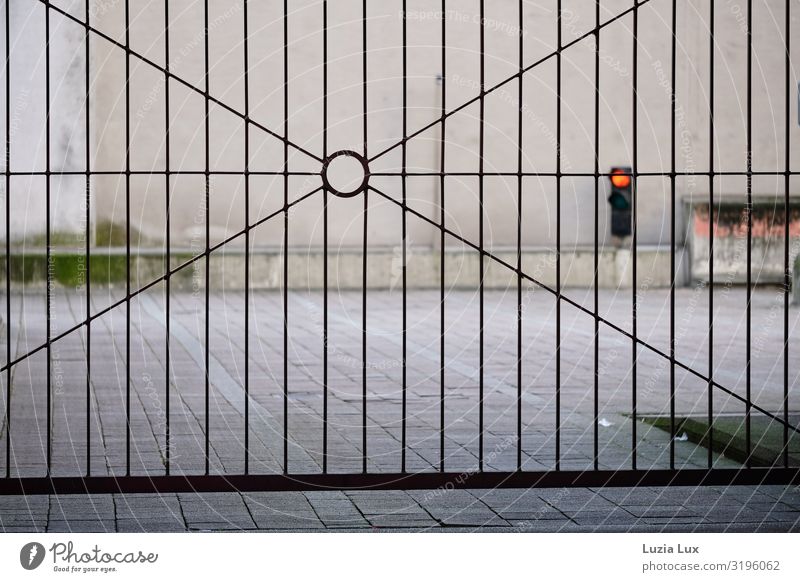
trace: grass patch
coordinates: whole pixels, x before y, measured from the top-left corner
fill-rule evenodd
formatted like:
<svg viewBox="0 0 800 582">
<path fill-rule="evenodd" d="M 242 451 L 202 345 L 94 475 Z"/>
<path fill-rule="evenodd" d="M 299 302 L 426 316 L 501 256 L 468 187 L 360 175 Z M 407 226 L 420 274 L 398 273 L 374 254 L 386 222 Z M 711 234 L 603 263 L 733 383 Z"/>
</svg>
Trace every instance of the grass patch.
<svg viewBox="0 0 800 582">
<path fill-rule="evenodd" d="M 51 275 L 53 281 L 65 286 L 76 287 L 85 284 L 87 263 L 85 255 L 53 252 L 51 256 Z M 47 281 L 47 259 L 45 253 L 28 253 L 26 254 L 12 254 L 10 258 L 9 269 L 12 281 L 28 284 Z M 91 255 L 89 262 L 90 279 L 92 283 L 103 284 L 111 284 L 126 281 L 126 255 L 100 253 Z M 6 257 L 0 257 L 0 273 L 5 270 Z"/>
<path fill-rule="evenodd" d="M 81 247 L 85 246 L 85 234 L 55 231 L 51 231 L 50 236 L 50 247 Z M 24 242 L 25 246 L 30 248 L 43 247 L 47 246 L 47 235 L 43 233 L 27 237 Z"/>
<path fill-rule="evenodd" d="M 748 458 L 744 415 L 718 416 L 713 421 L 713 443 L 709 437 L 708 423 L 705 417 L 675 417 L 676 435 L 686 434 L 689 440 L 737 462 L 745 464 Z M 754 466 L 767 467 L 783 465 L 784 451 L 784 433 L 782 423 L 767 417 L 753 414 L 751 418 L 751 448 L 750 460 Z M 800 436 L 790 430 L 788 442 L 789 464 L 795 466 L 800 465 Z M 667 432 L 670 432 L 670 417 L 661 415 L 655 416 L 640 416 L 640 420 Z M 800 418 L 797 414 L 789 416 L 789 424 L 796 426 Z"/>
<path fill-rule="evenodd" d="M 108 220 L 99 220 L 94 227 L 95 240 L 93 247 L 125 247 L 127 243 L 127 234 L 125 224 L 121 224 Z M 84 248 L 86 244 L 86 233 L 51 231 L 50 236 L 50 247 Z M 47 235 L 42 233 L 25 238 L 24 244 L 26 248 L 47 247 Z M 130 239 L 132 248 L 142 246 L 149 242 L 136 227 L 130 226 Z"/>
<path fill-rule="evenodd" d="M 108 220 L 100 220 L 95 227 L 95 246 L 100 247 L 124 247 L 127 243 L 127 234 L 125 224 L 118 224 Z M 132 247 L 137 247 L 142 245 L 145 241 L 139 230 L 131 225 L 130 230 L 130 242 Z"/>
</svg>

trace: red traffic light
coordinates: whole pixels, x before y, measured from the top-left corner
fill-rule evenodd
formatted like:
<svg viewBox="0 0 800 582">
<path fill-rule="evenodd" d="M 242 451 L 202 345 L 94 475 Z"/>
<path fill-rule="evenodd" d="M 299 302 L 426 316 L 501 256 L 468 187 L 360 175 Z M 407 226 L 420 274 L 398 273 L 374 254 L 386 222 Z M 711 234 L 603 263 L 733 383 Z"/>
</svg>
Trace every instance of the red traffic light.
<svg viewBox="0 0 800 582">
<path fill-rule="evenodd" d="M 631 183 L 631 177 L 627 174 L 625 170 L 620 168 L 612 168 L 610 179 L 613 186 L 619 188 L 626 188 L 630 187 Z"/>
</svg>

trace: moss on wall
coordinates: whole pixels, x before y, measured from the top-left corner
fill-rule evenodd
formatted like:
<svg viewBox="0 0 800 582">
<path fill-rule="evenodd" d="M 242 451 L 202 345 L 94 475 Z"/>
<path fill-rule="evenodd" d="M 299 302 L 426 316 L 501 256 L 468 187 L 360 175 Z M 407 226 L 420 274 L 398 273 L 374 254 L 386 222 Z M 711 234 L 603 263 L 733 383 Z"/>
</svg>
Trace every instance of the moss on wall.
<svg viewBox="0 0 800 582">
<path fill-rule="evenodd" d="M 87 263 L 85 255 L 77 253 L 65 253 L 53 252 L 51 256 L 51 265 L 50 272 L 53 281 L 61 285 L 74 287 L 83 285 L 86 281 Z M 38 251 L 34 253 L 12 253 L 9 265 L 9 271 L 12 282 L 18 282 L 27 284 L 47 281 L 47 256 L 42 252 Z M 126 256 L 117 254 L 99 253 L 92 254 L 89 260 L 89 273 L 91 282 L 99 284 L 111 284 L 126 281 Z M 6 267 L 6 257 L 0 257 L 0 272 L 4 272 Z"/>
</svg>

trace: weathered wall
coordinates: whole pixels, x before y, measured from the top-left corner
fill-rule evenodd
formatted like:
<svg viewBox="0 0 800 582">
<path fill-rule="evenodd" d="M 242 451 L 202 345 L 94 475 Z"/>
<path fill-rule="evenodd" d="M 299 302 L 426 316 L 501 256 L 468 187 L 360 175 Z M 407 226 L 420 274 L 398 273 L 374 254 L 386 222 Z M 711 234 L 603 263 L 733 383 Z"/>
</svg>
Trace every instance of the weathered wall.
<svg viewBox="0 0 800 582">
<path fill-rule="evenodd" d="M 691 250 L 691 279 L 709 281 L 710 235 L 713 227 L 714 239 L 714 274 L 716 282 L 721 285 L 746 282 L 748 250 L 747 235 L 748 216 L 743 200 L 730 197 L 723 203 L 714 206 L 714 227 L 710 224 L 709 203 L 697 203 L 691 211 L 692 221 L 689 242 Z M 789 223 L 789 265 L 793 264 L 800 251 L 800 199 L 791 199 L 788 218 L 782 200 L 758 197 L 754 200 L 751 221 L 751 281 L 763 283 L 783 283 L 785 275 L 785 223 Z"/>
<path fill-rule="evenodd" d="M 20 174 L 11 177 L 10 220 L 12 239 L 32 245 L 42 245 L 46 224 L 47 116 L 45 6 L 41 2 L 29 0 L 10 0 L 9 43 L 11 48 L 10 71 L 4 70 L 2 76 L 0 135 L 2 135 L 3 163 L 5 167 L 6 107 L 10 104 L 10 169 Z M 86 133 L 85 128 L 85 76 L 84 29 L 51 11 L 50 18 L 50 165 L 51 211 L 51 232 L 74 234 L 85 232 L 85 176 L 62 175 L 62 172 L 85 172 Z M 0 238 L 5 239 L 5 180 L 0 180 L 4 203 L 0 209 Z M 10 100 L 6 105 L 6 79 L 10 79 Z M 5 25 L 0 30 L 0 45 L 5 46 Z"/>
<path fill-rule="evenodd" d="M 166 185 L 163 176 L 145 173 L 165 169 L 165 75 L 132 55 L 129 114 L 131 170 L 144 173 L 131 177 L 131 220 L 153 245 L 164 239 Z M 125 181 L 115 173 L 125 168 L 125 52 L 97 36 L 91 43 L 93 170 L 113 172 L 94 180 L 98 218 L 124 222 Z M 707 171 L 709 164 L 708 1 L 678 1 L 677 144 L 677 171 Z M 670 1 L 651 0 L 639 10 L 639 171 L 670 171 Z M 756 0 L 753 18 L 753 169 L 782 171 L 784 155 L 784 16 L 782 3 Z M 717 0 L 715 170 L 744 171 L 746 160 L 746 5 L 735 0 Z M 317 0 L 295 0 L 289 4 L 289 139 L 317 154 L 322 155 L 322 4 Z M 341 0 L 329 3 L 328 151 L 361 148 L 361 1 Z M 369 152 L 376 153 L 402 137 L 401 1 L 369 2 L 368 61 Z M 632 14 L 628 14 L 602 30 L 600 37 L 600 169 L 632 162 Z M 281 2 L 249 2 L 250 51 L 250 102 L 252 119 L 283 135 L 283 27 Z M 594 40 L 590 36 L 563 52 L 562 171 L 591 174 L 594 168 Z M 210 168 L 232 174 L 211 176 L 211 243 L 244 227 L 244 121 L 212 104 L 210 123 Z M 440 115 L 441 80 L 439 2 L 408 0 L 408 120 L 411 131 L 424 126 Z M 12 4 L 12 27 L 27 47 L 11 66 L 15 79 L 28 71 L 31 100 L 22 113 L 12 152 L 13 169 L 42 168 L 43 7 L 36 2 L 19 1 Z M 556 170 L 556 65 L 551 57 L 523 76 L 524 171 L 550 173 Z M 244 110 L 242 1 L 209 0 L 210 94 L 238 111 Z M 449 4 L 447 16 L 447 109 L 453 108 L 477 95 L 479 80 L 477 0 Z M 175 80 L 170 81 L 170 170 L 201 173 L 205 168 L 203 97 Z M 203 2 L 170 0 L 170 70 L 201 92 L 204 86 Z M 514 80 L 486 97 L 485 170 L 489 172 L 516 172 L 517 84 Z M 517 72 L 517 1 L 486 2 L 486 86 L 491 86 Z M 172 176 L 172 236 L 175 246 L 204 247 L 203 175 Z M 548 248 L 555 244 L 555 178 L 529 177 L 524 180 L 523 245 Z M 486 246 L 504 248 L 516 244 L 516 178 L 486 177 Z M 594 185 L 590 176 L 562 180 L 562 239 L 564 246 L 592 244 Z M 81 169 L 81 89 L 53 79 L 54 97 L 61 109 L 52 165 Z M 639 182 L 639 242 L 652 245 L 669 244 L 669 179 L 643 176 Z M 131 3 L 130 48 L 159 66 L 164 67 L 164 2 L 143 0 Z M 448 119 L 446 171 L 468 173 L 478 171 L 478 103 Z M 556 43 L 556 0 L 525 4 L 524 23 L 524 61 L 527 65 L 552 54 Z M 477 177 L 452 175 L 446 179 L 447 225 L 475 242 L 478 229 Z M 362 236 L 361 198 L 331 200 L 331 247 L 358 247 Z M 76 79 L 81 76 L 82 28 L 53 14 L 54 59 Z M 297 248 L 322 245 L 322 197 L 306 200 L 290 217 L 290 243 Z M 393 247 L 400 242 L 400 211 L 395 205 L 370 195 L 369 244 Z M 251 176 L 251 221 L 280 208 L 284 196 L 281 177 Z M 253 127 L 250 140 L 250 170 L 280 171 L 283 163 L 282 142 Z M 409 141 L 409 171 L 438 172 L 439 125 Z M 124 1 L 93 0 L 92 24 L 115 41 L 125 43 Z M 594 26 L 593 0 L 564 0 L 563 35 L 565 44 Z M 436 177 L 409 177 L 409 197 L 414 208 L 435 218 L 440 194 Z M 681 200 L 708 197 L 707 177 L 677 177 L 678 244 L 690 227 Z M 27 192 L 26 229 L 41 229 L 42 181 L 18 179 L 13 191 Z M 409 241 L 422 246 L 439 244 L 437 229 L 409 217 Z M 253 238 L 255 246 L 277 246 L 283 242 L 280 221 L 257 228 Z M 746 185 L 742 176 L 717 177 L 715 187 L 721 196 L 741 196 Z M 783 179 L 755 176 L 754 193 L 765 196 L 783 195 Z M 605 180 L 600 180 L 600 244 L 609 243 Z M 318 172 L 319 163 L 290 149 L 289 170 Z M 69 196 L 59 203 L 60 229 L 78 226 L 70 213 L 79 204 Z M 317 176 L 290 179 L 290 200 L 317 186 Z M 371 170 L 395 172 L 400 169 L 399 148 L 374 163 Z M 631 7 L 631 0 L 603 0 L 601 21 Z M 373 183 L 394 197 L 400 197 L 399 179 L 373 177 Z M 61 0 L 56 3 L 83 19 L 83 1 Z M 795 144 L 800 136 L 795 118 L 788 126 Z M 792 169 L 797 169 L 800 153 L 792 151 Z"/>
</svg>

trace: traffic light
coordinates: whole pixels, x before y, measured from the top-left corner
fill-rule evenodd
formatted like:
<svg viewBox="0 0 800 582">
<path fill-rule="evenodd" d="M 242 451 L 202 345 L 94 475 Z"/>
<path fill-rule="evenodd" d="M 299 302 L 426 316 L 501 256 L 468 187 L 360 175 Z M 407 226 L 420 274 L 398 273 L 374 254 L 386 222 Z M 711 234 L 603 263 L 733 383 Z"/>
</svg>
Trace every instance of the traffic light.
<svg viewBox="0 0 800 582">
<path fill-rule="evenodd" d="M 632 182 L 630 174 L 631 172 L 631 167 L 613 167 L 610 173 L 611 190 L 608 200 L 611 207 L 611 229 L 612 235 L 620 237 L 630 236 L 631 232 L 631 226 Z"/>
</svg>

